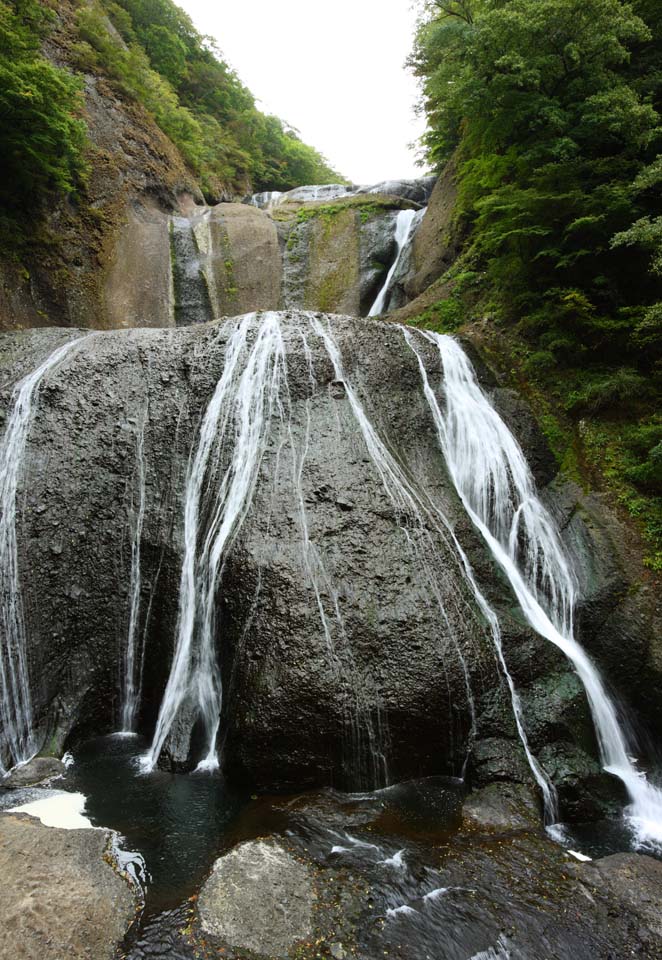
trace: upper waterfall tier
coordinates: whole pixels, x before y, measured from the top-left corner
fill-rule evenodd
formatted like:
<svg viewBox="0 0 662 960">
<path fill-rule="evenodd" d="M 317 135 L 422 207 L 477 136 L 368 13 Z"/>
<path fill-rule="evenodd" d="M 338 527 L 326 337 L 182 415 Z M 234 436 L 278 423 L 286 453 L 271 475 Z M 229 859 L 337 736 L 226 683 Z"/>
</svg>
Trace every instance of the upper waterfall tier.
<svg viewBox="0 0 662 960">
<path fill-rule="evenodd" d="M 302 187 L 287 193 L 259 193 L 243 203 L 222 203 L 212 207 L 184 204 L 180 213 L 170 216 L 156 209 L 129 209 L 104 288 L 106 323 L 111 327 L 183 326 L 255 310 L 314 309 L 366 317 L 388 278 L 393 280 L 382 311 L 400 308 L 408 302 L 407 284 L 418 268 L 411 256 L 402 257 L 397 238 L 398 214 L 418 210 L 415 226 L 419 226 L 434 183 L 434 177 L 415 181 L 391 181 L 373 186 L 351 187 L 336 185 Z M 391 276 L 397 259 L 398 273 Z"/>
<path fill-rule="evenodd" d="M 252 315 L 170 331 L 134 330 L 91 335 L 49 374 L 27 437 L 18 483 L 17 561 L 21 582 L 36 743 L 129 726 L 155 736 L 150 764 L 165 759 L 176 765 L 210 764 L 220 753 L 227 769 L 263 787 L 336 782 L 355 787 L 429 773 L 465 774 L 468 760 L 474 780 L 531 775 L 514 716 L 510 682 L 518 689 L 517 719 L 526 730 L 528 749 L 563 787 L 564 762 L 581 765 L 592 791 L 606 789 L 596 762 L 583 752 L 591 718 L 581 685 L 561 652 L 533 632 L 516 611 L 516 599 L 469 519 L 439 451 L 435 420 L 426 397 L 418 359 L 436 380 L 442 373 L 436 345 L 417 335 L 415 354 L 395 324 L 294 312 Z M 2 382 L 11 385 L 38 368 L 62 341 L 61 330 L 6 334 Z M 499 621 L 498 657 L 491 617 Z"/>
</svg>

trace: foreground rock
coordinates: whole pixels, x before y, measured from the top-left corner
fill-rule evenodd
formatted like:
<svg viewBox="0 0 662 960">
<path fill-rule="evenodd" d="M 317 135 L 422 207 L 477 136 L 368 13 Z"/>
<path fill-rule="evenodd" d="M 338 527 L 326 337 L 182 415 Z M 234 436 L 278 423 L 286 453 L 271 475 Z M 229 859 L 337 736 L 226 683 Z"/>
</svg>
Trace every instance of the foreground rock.
<svg viewBox="0 0 662 960">
<path fill-rule="evenodd" d="M 135 914 L 135 901 L 130 889 L 105 860 L 110 834 L 101 830 L 62 830 L 45 827 L 31 817 L 1 814 L 0 822 L 0 960 L 110 960 L 115 954 L 116 945 L 126 932 Z"/>
<path fill-rule="evenodd" d="M 572 865 L 572 873 L 596 894 L 613 902 L 615 908 L 632 917 L 638 924 L 640 937 L 650 948 L 661 950 L 654 956 L 662 955 L 662 863 L 648 856 L 631 853 L 610 856 L 589 864 Z"/>
<path fill-rule="evenodd" d="M 541 822 L 541 814 L 540 805 L 531 789 L 521 784 L 494 783 L 472 794 L 463 805 L 462 814 L 464 824 L 469 827 L 507 831 L 537 828 Z"/>
<path fill-rule="evenodd" d="M 56 758 L 44 757 L 36 757 L 29 762 L 16 768 L 6 777 L 0 781 L 0 786 L 5 789 L 15 790 L 36 785 L 63 774 L 65 770 L 64 764 Z"/>
<path fill-rule="evenodd" d="M 474 808 L 508 810 L 507 827 L 475 823 L 456 832 L 457 784 L 435 778 L 358 797 L 331 793 L 293 798 L 259 798 L 245 810 L 236 828 L 238 837 L 247 838 L 252 830 L 273 826 L 272 838 L 258 845 L 281 850 L 284 845 L 300 866 L 305 863 L 314 877 L 316 897 L 312 905 L 312 935 L 296 948 L 296 956 L 308 960 L 318 957 L 413 960 L 467 960 L 471 958 L 522 960 L 620 960 L 630 957 L 658 960 L 662 955 L 661 911 L 662 864 L 638 855 L 610 857 L 592 864 L 575 864 L 570 854 L 538 828 L 524 827 L 527 799 L 522 792 L 505 784 L 472 799 Z M 253 910 L 245 875 L 234 872 L 228 882 L 236 879 L 243 893 L 237 900 L 237 889 L 229 889 L 226 902 Z M 259 874 L 258 884 L 267 900 L 272 895 Z M 511 803 L 521 812 L 519 820 L 511 819 Z M 259 846 L 249 842 L 237 850 Z M 265 929 L 273 922 L 265 915 Z"/>
<path fill-rule="evenodd" d="M 230 853 L 217 860 L 212 874 L 203 887 L 199 899 L 199 912 L 203 930 L 237 950 L 247 950 L 272 958 L 285 956 L 289 950 L 312 934 L 312 911 L 315 898 L 311 870 L 296 860 L 276 843 L 257 841 L 242 844 Z"/>
</svg>

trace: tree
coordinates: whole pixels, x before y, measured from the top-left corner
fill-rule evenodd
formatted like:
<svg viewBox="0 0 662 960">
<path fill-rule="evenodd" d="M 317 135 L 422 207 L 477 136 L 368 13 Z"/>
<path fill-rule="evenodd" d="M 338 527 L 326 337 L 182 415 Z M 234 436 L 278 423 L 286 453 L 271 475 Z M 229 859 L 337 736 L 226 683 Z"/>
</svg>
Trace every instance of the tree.
<svg viewBox="0 0 662 960">
<path fill-rule="evenodd" d="M 47 62 L 39 53 L 40 26 L 44 21 L 43 7 L 25 1 L 12 4 L 0 2 L 0 205 L 5 212 L 20 212 L 49 195 L 71 193 L 85 175 L 86 126 L 82 119 L 81 82 L 66 71 Z"/>
</svg>

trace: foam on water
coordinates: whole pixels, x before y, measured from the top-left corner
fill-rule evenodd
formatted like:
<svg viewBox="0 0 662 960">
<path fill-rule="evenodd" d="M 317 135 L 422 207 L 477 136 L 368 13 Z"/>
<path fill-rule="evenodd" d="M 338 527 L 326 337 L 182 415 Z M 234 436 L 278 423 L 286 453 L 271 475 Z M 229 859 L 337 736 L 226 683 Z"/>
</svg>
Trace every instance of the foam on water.
<svg viewBox="0 0 662 960">
<path fill-rule="evenodd" d="M 27 814 L 40 820 L 44 826 L 68 830 L 95 829 L 89 819 L 83 815 L 86 804 L 86 797 L 80 793 L 73 793 L 63 792 L 11 808 L 6 812 Z"/>
</svg>

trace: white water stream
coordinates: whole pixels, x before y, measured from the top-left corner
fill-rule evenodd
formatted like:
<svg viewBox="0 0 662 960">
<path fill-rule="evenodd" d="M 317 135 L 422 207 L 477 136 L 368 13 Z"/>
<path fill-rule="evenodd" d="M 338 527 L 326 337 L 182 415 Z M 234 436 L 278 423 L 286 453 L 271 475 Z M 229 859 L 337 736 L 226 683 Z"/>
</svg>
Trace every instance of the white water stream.
<svg viewBox="0 0 662 960">
<path fill-rule="evenodd" d="M 10 765 L 26 762 L 32 757 L 36 749 L 33 734 L 32 701 L 30 692 L 26 652 L 27 641 L 21 592 L 16 530 L 18 484 L 25 462 L 25 453 L 30 427 L 34 419 L 40 389 L 45 378 L 74 348 L 81 338 L 76 338 L 55 349 L 44 362 L 15 386 L 12 394 L 10 411 L 0 445 L 0 627 L 0 720 L 10 757 Z M 0 775 L 6 772 L 0 758 Z"/>
<path fill-rule="evenodd" d="M 323 551 L 311 540 L 303 482 L 303 476 L 311 441 L 311 402 L 318 390 L 313 358 L 305 330 L 299 329 L 307 365 L 311 395 L 305 401 L 305 429 L 302 447 L 298 452 L 292 428 L 291 410 L 288 419 L 288 435 L 292 458 L 293 483 L 300 526 L 304 568 L 313 591 L 324 635 L 328 658 L 338 680 L 350 692 L 349 723 L 351 732 L 350 755 L 344 759 L 354 785 L 368 789 L 385 786 L 389 781 L 387 747 L 388 732 L 383 726 L 378 696 L 359 674 L 341 609 L 338 592 L 324 560 Z"/>
<path fill-rule="evenodd" d="M 279 402 L 281 379 L 284 373 L 284 351 L 279 314 L 271 312 L 260 315 L 250 314 L 238 319 L 227 340 L 224 368 L 201 425 L 196 453 L 191 460 L 186 479 L 184 531 L 185 549 L 180 588 L 177 634 L 174 656 L 151 747 L 143 759 L 143 770 L 153 770 L 184 702 L 205 722 L 206 754 L 198 769 L 211 770 L 217 768 L 216 741 L 222 704 L 222 687 L 216 647 L 215 604 L 217 589 L 223 565 L 249 509 L 269 431 L 270 420 Z M 205 518 L 205 493 L 212 474 L 219 470 L 222 449 L 231 445 L 230 461 L 214 487 L 209 520 Z"/>
<path fill-rule="evenodd" d="M 570 660 L 584 686 L 593 718 L 604 770 L 621 779 L 632 801 L 625 812 L 639 846 L 662 846 L 662 790 L 649 783 L 632 758 L 633 750 L 619 721 L 617 710 L 606 690 L 598 670 L 574 637 L 572 620 L 577 586 L 553 520 L 538 498 L 530 468 L 516 440 L 481 389 L 466 354 L 453 338 L 425 332 L 424 336 L 438 348 L 443 370 L 443 380 L 440 388 L 446 402 L 443 414 L 429 386 L 426 392 L 437 428 L 439 440 L 451 477 L 467 511 L 509 581 L 526 618 L 535 631 L 558 647 Z M 411 334 L 404 334 L 412 347 Z"/>
<path fill-rule="evenodd" d="M 411 241 L 416 228 L 424 215 L 424 211 L 408 209 L 399 211 L 396 217 L 395 231 L 396 255 L 386 277 L 384 284 L 368 313 L 370 317 L 379 315 L 385 311 L 390 293 L 399 267 Z"/>
<path fill-rule="evenodd" d="M 146 411 L 136 435 L 136 470 L 137 490 L 132 503 L 133 520 L 129 598 L 129 618 L 123 670 L 122 713 L 122 733 L 129 734 L 134 733 L 142 689 L 144 654 L 144 639 L 140 633 L 141 591 L 141 544 L 146 502 L 146 466 L 144 452 L 146 418 Z"/>
</svg>

